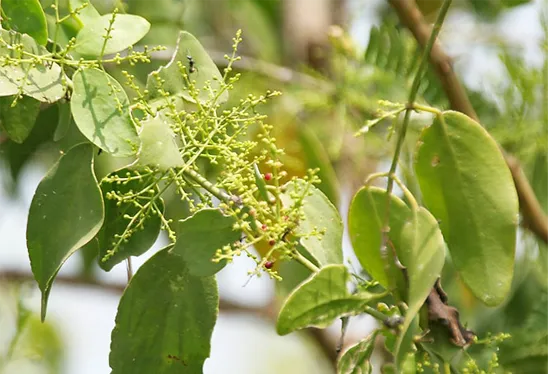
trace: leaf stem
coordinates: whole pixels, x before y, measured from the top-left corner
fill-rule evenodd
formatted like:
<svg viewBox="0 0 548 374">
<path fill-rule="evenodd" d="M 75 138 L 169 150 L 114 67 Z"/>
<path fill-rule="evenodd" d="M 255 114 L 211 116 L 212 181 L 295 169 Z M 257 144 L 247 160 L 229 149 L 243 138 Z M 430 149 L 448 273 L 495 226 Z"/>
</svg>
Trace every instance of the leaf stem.
<svg viewBox="0 0 548 374">
<path fill-rule="evenodd" d="M 412 108 L 416 110 L 431 113 L 436 115 L 440 115 L 441 113 L 441 111 L 436 108 L 428 106 L 415 103 L 413 103 Z"/>
<path fill-rule="evenodd" d="M 390 275 L 392 266 L 390 262 L 390 258 L 387 247 L 388 240 L 390 209 L 390 196 L 393 190 L 394 178 L 399 159 L 404 142 L 411 115 L 417 95 L 420 84 L 428 63 L 428 59 L 435 41 L 438 35 L 452 0 L 444 0 L 428 41 L 424 49 L 419 67 L 416 74 L 409 94 L 404 117 L 398 136 L 395 152 L 392 161 L 388 176 L 388 181 L 386 191 L 387 198 L 384 223 L 382 235 L 381 256 L 384 262 L 384 268 L 389 284 L 391 290 L 395 290 L 396 286 L 394 280 Z"/>
<path fill-rule="evenodd" d="M 363 310 L 366 313 L 370 315 L 383 323 L 390 317 L 381 312 L 376 309 L 369 306 L 365 306 Z"/>
<path fill-rule="evenodd" d="M 411 206 L 412 210 L 416 210 L 415 211 L 419 209 L 419 206 L 415 198 L 408 188 L 405 185 L 396 175 L 393 175 L 393 178 L 398 185 L 402 190 L 406 198 Z"/>
<path fill-rule="evenodd" d="M 294 259 L 310 270 L 311 272 L 315 273 L 319 271 L 320 269 L 305 257 L 297 250 L 295 250 Z"/>
<path fill-rule="evenodd" d="M 386 177 L 388 176 L 389 172 L 379 172 L 377 173 L 373 173 L 369 175 L 366 179 L 364 183 L 366 186 L 370 184 L 376 179 Z"/>
</svg>

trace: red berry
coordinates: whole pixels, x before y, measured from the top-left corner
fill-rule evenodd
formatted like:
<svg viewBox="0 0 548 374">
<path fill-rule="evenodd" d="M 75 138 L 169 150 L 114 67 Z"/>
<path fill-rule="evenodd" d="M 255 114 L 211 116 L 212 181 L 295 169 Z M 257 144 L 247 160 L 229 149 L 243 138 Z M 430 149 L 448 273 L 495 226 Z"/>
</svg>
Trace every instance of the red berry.
<svg viewBox="0 0 548 374">
<path fill-rule="evenodd" d="M 274 246 L 276 242 L 274 239 L 270 239 L 272 240 L 269 240 L 269 244 L 270 246 Z"/>
<path fill-rule="evenodd" d="M 270 261 L 266 261 L 264 265 L 265 268 L 267 269 L 271 269 L 273 267 L 274 263 L 275 262 Z"/>
<path fill-rule="evenodd" d="M 267 173 L 264 175 L 264 179 L 267 181 L 270 181 L 272 179 L 272 175 L 271 173 Z"/>
<path fill-rule="evenodd" d="M 264 223 L 261 227 L 262 230 L 265 231 L 267 230 L 267 225 L 265 224 Z"/>
</svg>

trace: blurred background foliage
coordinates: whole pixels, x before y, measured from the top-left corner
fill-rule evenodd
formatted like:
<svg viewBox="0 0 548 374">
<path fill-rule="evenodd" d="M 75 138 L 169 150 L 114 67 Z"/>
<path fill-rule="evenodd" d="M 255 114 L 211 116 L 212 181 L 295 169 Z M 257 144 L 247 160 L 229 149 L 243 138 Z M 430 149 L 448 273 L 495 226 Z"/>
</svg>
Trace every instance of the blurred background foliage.
<svg viewBox="0 0 548 374">
<path fill-rule="evenodd" d="M 187 30 L 199 39 L 220 67 L 224 66 L 223 54 L 229 51 L 236 29 L 242 29 L 244 41 L 239 51 L 244 59 L 235 67 L 242 75 L 228 105 L 251 93 L 264 93 L 267 89 L 283 91 L 283 96 L 270 102 L 263 108 L 279 145 L 286 150 L 283 161 L 290 176 L 304 176 L 307 168 L 320 168 L 321 189 L 345 213 L 348 200 L 371 172 L 387 169 L 386 163 L 393 150 L 393 121 L 384 121 L 359 138 L 353 135 L 369 120 L 376 116 L 379 100 L 404 102 L 418 64 L 418 50 L 413 37 L 399 22 L 391 7 L 385 1 L 317 0 L 93 0 L 93 4 L 103 14 L 117 7 L 124 12 L 141 15 L 151 22 L 152 28 L 140 45 L 165 45 L 169 50 L 157 54 L 150 65 L 108 67 L 111 74 L 123 81 L 121 70 L 129 70 L 144 88 L 147 73 L 168 61 L 179 29 Z M 441 40 L 456 40 L 463 46 L 481 44 L 498 55 L 502 73 L 489 91 L 470 86 L 466 88 L 482 123 L 504 148 L 518 158 L 544 209 L 548 213 L 548 1 L 537 1 L 538 15 L 544 34 L 538 49 L 542 64 L 527 63 L 518 47 L 490 28 L 515 9 L 531 4 L 531 0 L 455 0 L 451 11 L 457 19 L 442 32 Z M 505 303 L 497 308 L 484 308 L 460 282 L 448 260 L 442 281 L 452 304 L 459 308 L 463 321 L 481 337 L 489 333 L 508 332 L 513 336 L 501 346 L 499 354 L 501 369 L 519 373 L 543 373 L 548 365 L 548 315 L 547 248 L 523 229 L 519 239 L 513 291 Z M 58 373 L 62 356 L 62 344 L 52 326 L 40 323 L 21 303 L 20 289 L 1 287 L 0 373 L 25 372 Z M 63 107 L 55 105 L 41 111 L 30 136 L 20 145 L 2 137 L 0 146 L 1 178 L 4 189 L 14 197 L 21 172 L 29 163 L 38 162 L 47 167 L 82 136 L 72 123 L 64 139 L 52 141 Z M 417 193 L 411 162 L 415 140 L 430 118 L 416 115 L 408 137 L 400 172 L 412 192 Z M 429 71 L 421 84 L 419 101 L 441 108 L 448 108 L 447 99 L 433 72 Z M 93 277 L 96 265 L 92 248 L 82 252 L 82 277 Z M 174 195 L 166 200 L 170 218 L 181 219 L 189 213 Z M 415 0 L 427 19 L 433 20 L 442 0 Z M 105 154 L 96 163 L 97 172 L 100 177 L 122 164 Z M 288 278 L 281 283 L 279 295 L 284 295 L 284 284 L 297 282 L 302 276 L 297 268 L 288 267 L 280 271 Z M 474 23 L 476 32 L 492 30 L 482 35 L 459 34 L 458 16 Z M 468 353 L 485 364 L 493 353 L 481 346 L 469 349 Z M 353 32 L 364 17 L 373 18 L 375 24 L 364 36 Z M 68 22 L 62 29 L 65 40 L 74 36 L 75 29 Z M 42 0 L 52 28 L 51 0 Z M 66 12 L 68 0 L 61 0 L 62 12 Z M 39 370 L 29 368 L 33 365 L 41 365 Z M 209 169 L 211 177 L 218 171 Z"/>
</svg>

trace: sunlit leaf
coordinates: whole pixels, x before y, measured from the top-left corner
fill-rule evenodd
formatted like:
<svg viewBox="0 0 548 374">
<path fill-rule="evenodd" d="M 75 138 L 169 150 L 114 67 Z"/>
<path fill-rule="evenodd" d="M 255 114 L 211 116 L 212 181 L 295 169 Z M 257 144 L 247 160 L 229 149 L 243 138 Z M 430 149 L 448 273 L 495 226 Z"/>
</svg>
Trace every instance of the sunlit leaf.
<svg viewBox="0 0 548 374">
<path fill-rule="evenodd" d="M 101 193 L 93 171 L 93 147 L 88 144 L 81 144 L 68 151 L 48 172 L 37 187 L 29 212 L 27 228 L 27 245 L 33 273 L 42 293 L 42 320 L 45 316 L 48 297 L 55 277 L 63 264 L 72 254 L 95 236 L 103 223 L 104 214 Z"/>
<path fill-rule="evenodd" d="M 513 271 L 516 234 L 518 219 L 518 199 L 510 172 L 496 143 L 478 123 L 458 112 L 447 111 L 435 119 L 433 124 L 424 130 L 420 139 L 415 168 L 425 204 L 435 217 L 440 220 L 440 227 L 451 254 L 455 266 L 463 280 L 475 295 L 486 304 L 492 306 L 502 302 L 510 289 Z"/>
<path fill-rule="evenodd" d="M 397 366 L 401 368 L 411 347 L 412 336 L 405 341 L 407 331 L 413 321 L 417 316 L 435 282 L 441 274 L 445 259 L 445 243 L 436 219 L 425 209 L 421 207 L 417 210 L 413 210 L 410 217 L 403 226 L 401 232 L 401 247 L 397 257 L 406 268 L 408 284 L 407 309 L 403 325 L 400 330 L 395 352 Z"/>
<path fill-rule="evenodd" d="M 150 29 L 150 23 L 145 19 L 139 16 L 127 14 L 107 14 L 98 18 L 86 16 L 84 26 L 79 32 L 76 38 L 76 43 L 74 49 L 77 53 L 88 56 L 99 56 L 119 52 L 132 46 L 144 37 Z M 108 34 L 109 38 L 105 44 L 105 37 L 107 34 L 107 30 L 111 30 Z M 111 24 L 114 17 L 114 22 Z"/>
<path fill-rule="evenodd" d="M 147 90 L 149 91 L 151 100 L 162 96 L 158 90 L 162 89 L 172 95 L 181 97 L 188 101 L 193 102 L 197 101 L 190 94 L 188 90 L 188 81 L 183 77 L 182 66 L 188 76 L 188 80 L 195 82 L 194 85 L 200 91 L 197 97 L 198 101 L 203 103 L 209 100 L 211 95 L 218 95 L 221 85 L 222 77 L 216 65 L 196 38 L 188 32 L 181 31 L 177 42 L 177 46 L 173 56 L 169 63 L 157 71 L 150 74 L 147 81 Z M 222 103 L 228 100 L 228 93 L 224 90 L 217 99 L 217 103 Z M 206 82 L 209 82 L 210 91 L 206 90 Z M 191 59 L 194 67 L 190 68 Z M 158 80 L 162 81 L 161 85 Z"/>
<path fill-rule="evenodd" d="M 181 156 L 172 131 L 169 126 L 169 122 L 162 115 L 158 114 L 154 117 L 150 117 L 145 120 L 140 122 L 142 129 L 139 135 L 142 143 L 138 158 L 137 165 L 145 165 L 157 167 L 163 170 L 175 167 L 180 167 L 184 166 L 184 162 Z"/>
<path fill-rule="evenodd" d="M 218 295 L 215 277 L 203 277 L 193 276 L 183 258 L 165 249 L 157 253 L 140 268 L 130 282 L 121 299 L 116 318 L 116 324 L 112 334 L 111 350 L 109 362 L 113 374 L 147 374 L 202 373 L 203 364 L 210 353 L 210 342 L 218 311 Z"/>
<path fill-rule="evenodd" d="M 280 311 L 277 322 L 277 331 L 281 336 L 296 330 L 308 327 L 326 328 L 338 318 L 344 316 L 349 316 L 363 313 L 364 306 L 378 297 L 374 294 L 363 292 L 352 296 L 346 287 L 350 276 L 344 265 L 327 265 L 318 272 L 313 274 L 289 295 Z"/>
<path fill-rule="evenodd" d="M 325 234 L 320 238 L 316 236 L 300 237 L 300 243 L 314 258 L 320 265 L 335 264 L 339 264 L 343 262 L 342 249 L 342 237 L 343 227 L 341 218 L 337 210 L 325 195 L 319 190 L 313 186 L 310 186 L 309 193 L 303 200 L 303 209 L 304 219 L 299 222 L 294 234 L 297 236 L 301 236 L 309 234 L 315 230 L 325 230 Z M 291 207 L 294 202 L 291 196 L 292 193 L 302 194 L 306 185 L 302 179 L 286 184 L 286 192 L 281 196 L 284 206 Z"/>
<path fill-rule="evenodd" d="M 360 263 L 370 276 L 384 286 L 388 287 L 388 282 L 384 267 L 384 262 L 381 256 L 382 230 L 386 216 L 387 199 L 385 190 L 377 187 L 366 186 L 359 190 L 354 197 L 350 205 L 348 220 L 349 233 L 354 251 Z M 401 199 L 391 194 L 389 226 L 388 236 L 390 241 L 389 245 L 394 246 L 397 252 L 400 248 L 400 236 L 403 224 L 410 214 L 410 210 Z"/>
<path fill-rule="evenodd" d="M 221 211 L 217 209 L 203 209 L 190 217 L 180 221 L 178 225 L 177 240 L 173 251 L 177 254 L 181 255 L 189 267 L 190 273 L 197 276 L 208 276 L 213 275 L 222 269 L 226 264 L 225 260 L 218 263 L 212 262 L 215 252 L 226 245 L 232 245 L 240 239 L 242 234 L 240 230 L 233 230 L 236 220 L 232 217 L 223 215 Z"/>
<path fill-rule="evenodd" d="M 372 367 L 370 361 L 375 345 L 376 331 L 347 350 L 340 358 L 337 363 L 337 374 L 372 374 Z"/>
<path fill-rule="evenodd" d="M 73 11 L 77 9 L 81 9 L 76 16 L 83 24 L 89 24 L 95 21 L 102 16 L 99 13 L 89 0 L 69 0 L 69 4 Z"/>
<path fill-rule="evenodd" d="M 12 106 L 15 96 L 8 96 L 6 97 L 0 97 L 0 126 L 3 128 L 10 139 L 17 143 L 22 143 L 28 136 L 34 126 L 40 110 L 40 102 L 30 97 L 24 96 L 17 100 L 16 105 Z"/>
<path fill-rule="evenodd" d="M 66 82 L 67 78 L 58 64 L 54 63 L 49 63 L 45 64 L 24 62 L 16 65 L 8 65 L 0 64 L 0 96 L 6 96 L 22 94 L 32 97 L 42 102 L 55 102 L 64 96 L 66 91 Z M 42 55 L 50 53 L 27 34 L 20 34 L 13 31 L 0 30 L 0 34 L 2 40 L 0 43 L 0 56 L 9 56 L 14 59 L 27 59 L 29 58 L 20 51 L 15 51 L 8 45 L 21 44 L 23 51 L 36 55 Z"/>
<path fill-rule="evenodd" d="M 158 237 L 161 227 L 161 217 L 149 209 L 143 218 L 142 225 L 138 227 L 133 226 L 129 227 L 132 219 L 142 210 L 134 205 L 132 201 L 119 203 L 118 200 L 106 198 L 109 192 L 114 191 L 119 195 L 123 195 L 131 193 L 138 194 L 145 188 L 149 187 L 150 181 L 144 178 L 132 178 L 131 180 L 119 183 L 112 181 L 103 180 L 100 185 L 102 190 L 105 208 L 105 218 L 103 226 L 97 235 L 99 251 L 99 266 L 108 272 L 115 265 L 132 256 L 139 256 L 152 247 Z M 149 204 L 162 214 L 164 210 L 163 199 L 159 198 L 152 202 L 141 200 L 142 205 Z M 122 169 L 110 174 L 109 177 L 126 178 L 137 175 L 128 169 Z M 120 240 L 120 236 L 129 228 L 132 233 L 126 240 Z M 160 188 L 156 185 L 151 191 L 158 194 Z M 142 197 L 151 197 L 145 195 Z"/>
<path fill-rule="evenodd" d="M 71 104 L 71 111 L 75 122 L 80 130 L 91 142 L 112 155 L 121 157 L 134 155 L 139 151 L 140 141 L 136 129 L 129 112 L 129 99 L 118 82 L 102 70 L 91 68 L 78 70 L 73 76 L 74 86 Z"/>
<path fill-rule="evenodd" d="M 39 0 L 2 0 L 1 4 L 4 17 L 2 23 L 8 26 L 9 28 L 22 34 L 27 34 L 30 36 L 41 45 L 46 45 L 48 37 L 48 33 L 45 15 Z"/>
</svg>

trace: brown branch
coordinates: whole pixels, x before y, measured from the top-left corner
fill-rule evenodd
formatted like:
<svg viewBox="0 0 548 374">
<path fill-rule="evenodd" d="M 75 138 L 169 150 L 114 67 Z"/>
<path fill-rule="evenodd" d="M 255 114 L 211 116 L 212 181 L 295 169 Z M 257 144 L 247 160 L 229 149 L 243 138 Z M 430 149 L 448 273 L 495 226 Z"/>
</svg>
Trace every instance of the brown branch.
<svg viewBox="0 0 548 374">
<path fill-rule="evenodd" d="M 548 220 L 541 207 L 532 188 L 523 172 L 517 159 L 502 150 L 504 156 L 512 175 L 518 196 L 521 211 L 526 227 L 544 242 L 548 244 Z M 465 90 L 456 76 L 451 59 L 443 50 L 439 42 L 435 42 L 430 55 L 430 62 L 435 71 L 453 110 L 461 112 L 479 122 L 478 117 Z M 411 32 L 420 46 L 425 47 L 432 29 L 425 20 L 421 12 L 417 7 L 414 0 L 388 0 L 398 15 L 399 19 Z"/>
<path fill-rule="evenodd" d="M 221 299 L 220 298 L 219 306 L 220 312 L 231 313 L 239 313 L 250 314 L 266 320 L 275 323 L 277 318 L 279 308 L 274 302 L 264 307 L 251 307 Z M 108 292 L 115 294 L 120 294 L 124 292 L 127 284 L 119 283 L 103 282 L 93 278 L 59 275 L 55 278 L 55 283 L 71 286 L 93 288 Z M 310 328 L 303 331 L 314 340 L 325 355 L 335 367 L 337 358 L 336 343 L 332 337 L 324 330 Z M 28 282 L 34 283 L 34 279 L 31 273 L 15 270 L 2 270 L 0 273 L 0 283 L 5 282 L 19 283 Z"/>
</svg>

